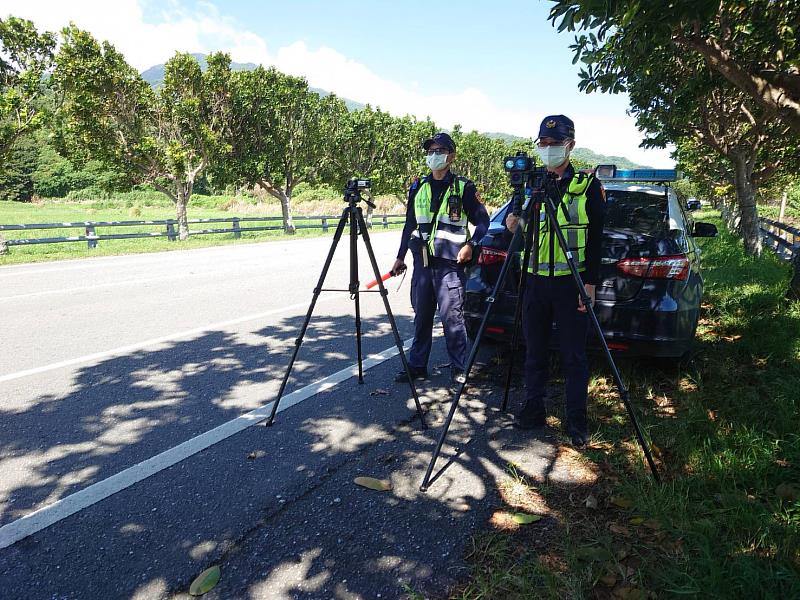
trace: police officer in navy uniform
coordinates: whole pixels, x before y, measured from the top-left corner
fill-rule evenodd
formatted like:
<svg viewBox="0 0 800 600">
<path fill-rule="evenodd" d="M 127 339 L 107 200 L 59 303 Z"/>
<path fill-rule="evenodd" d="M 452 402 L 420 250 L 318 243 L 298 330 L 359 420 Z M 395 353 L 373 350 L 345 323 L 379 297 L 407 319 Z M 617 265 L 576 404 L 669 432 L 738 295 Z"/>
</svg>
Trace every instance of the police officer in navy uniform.
<svg viewBox="0 0 800 600">
<path fill-rule="evenodd" d="M 464 267 L 472 258 L 474 246 L 483 238 L 488 229 L 488 214 L 480 200 L 473 182 L 449 171 L 457 153 L 455 145 L 448 133 L 438 133 L 423 142 L 427 166 L 432 170 L 429 175 L 412 183 L 408 196 L 406 219 L 399 250 L 392 271 L 397 274 L 406 268 L 404 261 L 407 251 L 411 250 L 414 260 L 414 266 L 411 285 L 411 299 L 415 314 L 414 322 L 415 332 L 408 362 L 413 377 L 422 379 L 428 376 L 428 363 L 431 350 L 434 313 L 438 304 L 450 362 L 451 385 L 462 381 L 468 348 L 468 343 L 463 311 L 465 275 Z M 407 378 L 404 370 L 395 377 L 398 382 Z M 474 234 L 469 237 L 468 222 L 474 226 Z"/>
<path fill-rule="evenodd" d="M 523 306 L 523 327 L 526 345 L 525 375 L 526 403 L 513 424 L 522 430 L 545 426 L 544 398 L 549 366 L 549 341 L 554 320 L 556 324 L 561 367 L 566 383 L 566 431 L 575 447 L 583 447 L 588 443 L 589 435 L 586 413 L 589 373 L 586 351 L 588 316 L 562 251 L 543 206 L 540 221 L 538 248 L 531 248 Z M 567 241 L 589 296 L 593 302 L 599 274 L 605 205 L 605 194 L 600 181 L 591 174 L 576 173 L 568 157 L 575 145 L 573 121 L 563 115 L 551 115 L 542 120 L 537 141 L 537 152 L 548 171 L 556 175 L 557 196 L 561 203 L 556 205 L 559 225 Z M 505 224 L 512 232 L 517 228 L 518 218 L 509 214 Z"/>
</svg>

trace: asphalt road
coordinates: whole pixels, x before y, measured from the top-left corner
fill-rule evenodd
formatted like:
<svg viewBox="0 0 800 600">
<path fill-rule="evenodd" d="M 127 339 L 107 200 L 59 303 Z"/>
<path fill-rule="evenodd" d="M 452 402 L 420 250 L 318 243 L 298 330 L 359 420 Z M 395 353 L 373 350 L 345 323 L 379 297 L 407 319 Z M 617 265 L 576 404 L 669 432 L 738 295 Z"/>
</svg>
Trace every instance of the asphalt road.
<svg viewBox="0 0 800 600">
<path fill-rule="evenodd" d="M 483 525 L 497 501 L 496 485 L 510 459 L 530 474 L 573 483 L 553 440 L 517 435 L 495 409 L 498 392 L 491 367 L 478 370 L 477 384 L 466 398 L 439 466 L 453 458 L 426 495 L 417 491 L 449 400 L 446 368 L 419 388 L 432 428 L 422 433 L 408 386 L 392 383 L 400 364 L 379 295 L 362 294 L 363 347 L 368 367 L 363 386 L 355 379 L 354 303 L 346 292 L 322 292 L 287 390 L 292 392 L 272 429 L 258 425 L 277 392 L 332 238 L 319 238 L 0 268 L 0 598 L 165 598 L 183 595 L 200 570 L 219 563 L 224 576 L 209 598 L 396 598 L 413 588 L 426 595 L 441 594 L 464 574 L 463 550 L 471 533 Z M 397 279 L 389 280 L 390 300 L 403 341 L 411 337 L 413 316 L 409 304 L 409 281 L 396 293 Z M 349 249 L 345 240 L 336 253 L 324 287 L 345 289 L 349 281 Z M 393 263 L 399 232 L 371 236 L 381 271 Z M 380 494 L 352 484 L 360 474 L 390 479 L 394 490 Z M 374 278 L 363 245 L 359 246 L 361 282 Z M 446 363 L 442 340 L 435 342 L 432 366 Z"/>
</svg>

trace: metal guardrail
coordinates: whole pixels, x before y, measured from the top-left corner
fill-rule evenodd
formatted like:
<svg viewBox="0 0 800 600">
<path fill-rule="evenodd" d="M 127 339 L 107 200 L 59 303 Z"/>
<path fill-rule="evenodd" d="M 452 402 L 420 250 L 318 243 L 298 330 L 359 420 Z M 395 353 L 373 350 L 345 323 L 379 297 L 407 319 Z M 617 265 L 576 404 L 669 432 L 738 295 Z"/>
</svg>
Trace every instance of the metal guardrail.
<svg viewBox="0 0 800 600">
<path fill-rule="evenodd" d="M 178 223 L 175 219 L 160 220 L 96 221 L 8 225 L 0 225 L 0 231 L 22 231 L 81 228 L 85 230 L 84 235 L 3 240 L 6 246 L 24 246 L 42 244 L 86 241 L 89 248 L 95 248 L 99 240 L 106 240 L 140 238 L 167 237 L 171 242 L 178 239 L 177 227 Z M 280 216 L 270 217 L 233 217 L 227 218 L 193 219 L 188 220 L 189 225 L 224 223 L 230 223 L 230 227 L 220 228 L 190 229 L 189 236 L 198 235 L 232 233 L 235 240 L 241 238 L 242 232 L 285 230 Z M 295 229 L 320 229 L 327 233 L 331 227 L 337 225 L 341 216 L 303 216 L 293 217 Z M 97 228 L 138 227 L 143 226 L 165 226 L 165 231 L 151 231 L 127 233 L 97 234 Z M 390 225 L 404 224 L 405 215 L 385 215 L 372 215 L 367 224 L 371 226 L 379 219 L 382 227 L 387 230 Z M 267 223 L 273 221 L 282 222 L 278 225 L 242 226 L 242 223 L 262 222 Z M 397 218 L 402 219 L 398 221 L 389 220 Z M 320 221 L 311 225 L 310 221 Z"/>
</svg>

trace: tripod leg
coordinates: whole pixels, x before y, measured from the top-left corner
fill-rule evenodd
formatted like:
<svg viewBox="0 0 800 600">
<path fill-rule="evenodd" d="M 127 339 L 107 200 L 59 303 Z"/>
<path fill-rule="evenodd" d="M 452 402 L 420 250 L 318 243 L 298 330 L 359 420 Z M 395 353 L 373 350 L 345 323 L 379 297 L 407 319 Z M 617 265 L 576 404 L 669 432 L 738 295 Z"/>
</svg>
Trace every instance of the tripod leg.
<svg viewBox="0 0 800 600">
<path fill-rule="evenodd" d="M 646 442 L 629 398 L 629 394 L 610 352 L 589 296 L 586 290 L 572 254 L 556 217 L 556 209 L 551 198 L 545 195 L 547 213 L 552 225 L 552 229 L 565 256 L 570 270 L 582 301 L 586 308 L 593 327 L 600 341 L 607 361 L 627 412 L 638 441 L 642 449 L 651 472 L 656 482 L 660 484 L 660 476 L 651 454 L 649 446 Z"/>
<path fill-rule="evenodd" d="M 361 335 L 361 323 L 360 300 L 358 272 L 357 240 L 359 224 L 360 207 L 348 207 L 350 214 L 350 284 L 349 288 L 351 296 L 355 303 L 355 319 L 358 373 L 358 380 L 359 384 L 364 384 L 363 373 L 363 365 Z M 363 223 L 363 216 L 361 220 Z"/>
<path fill-rule="evenodd" d="M 317 284 L 314 289 L 312 299 L 303 324 L 299 336 L 295 341 L 295 347 L 286 372 L 283 379 L 266 425 L 271 427 L 278 409 L 279 403 L 282 397 L 307 329 L 311 319 L 314 308 L 320 293 L 337 246 L 345 226 L 348 221 L 348 210 L 346 207 L 341 217 L 334 235 L 332 243 Z"/>
<path fill-rule="evenodd" d="M 525 246 L 521 265 L 517 299 L 515 309 L 515 314 L 512 335 L 512 339 L 509 351 L 509 361 L 503 399 L 501 406 L 501 411 L 506 412 L 515 358 L 518 345 L 519 328 L 521 319 L 522 304 L 527 284 L 527 267 L 530 257 L 532 247 L 536 247 L 538 253 L 538 245 L 540 210 L 540 204 L 536 202 L 534 219 L 529 224 L 527 234 L 525 237 Z M 511 252 L 511 246 L 508 251 Z"/>
<path fill-rule="evenodd" d="M 487 307 L 470 351 L 464 371 L 464 380 L 460 385 L 455 395 L 435 449 L 420 488 L 423 493 L 428 489 L 433 469 L 440 453 L 459 402 L 467 385 L 471 369 L 473 365 L 497 295 L 502 288 L 510 266 L 513 254 L 509 252 L 505 259 L 496 283 L 491 295 L 486 299 Z M 513 248 L 518 244 L 522 234 L 523 227 L 519 226 L 515 232 L 509 247 Z"/>
<path fill-rule="evenodd" d="M 404 369 L 406 373 L 420 420 L 422 428 L 426 429 L 427 427 L 419 398 L 415 387 L 413 381 L 403 347 L 403 344 L 388 299 L 388 292 L 384 286 L 380 272 L 363 217 L 359 209 L 358 216 L 363 238 L 374 274 L 379 286 L 380 294 L 384 304 L 385 310 L 391 326 L 396 346 L 398 349 Z"/>
</svg>

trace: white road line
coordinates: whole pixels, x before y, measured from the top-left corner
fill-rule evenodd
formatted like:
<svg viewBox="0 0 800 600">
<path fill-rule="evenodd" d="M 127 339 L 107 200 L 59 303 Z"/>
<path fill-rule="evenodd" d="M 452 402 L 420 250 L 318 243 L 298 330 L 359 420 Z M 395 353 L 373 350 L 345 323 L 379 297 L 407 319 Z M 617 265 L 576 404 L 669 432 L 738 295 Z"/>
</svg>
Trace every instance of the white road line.
<svg viewBox="0 0 800 600">
<path fill-rule="evenodd" d="M 179 274 L 177 275 L 169 275 L 151 278 L 121 280 L 119 281 L 98 284 L 94 284 L 78 287 L 47 290 L 9 296 L 0 296 L 0 301 L 16 300 L 58 294 L 66 294 L 78 292 L 83 292 L 117 286 L 136 284 L 143 284 L 164 281 L 172 281 L 178 279 L 194 276 L 196 274 Z M 208 274 L 219 274 L 217 272 Z"/>
<path fill-rule="evenodd" d="M 283 312 L 309 306 L 309 301 L 285 306 L 277 309 L 229 320 L 223 321 L 184 331 L 104 351 L 78 357 L 0 376 L 0 383 L 14 380 L 66 367 L 129 353 L 148 347 L 194 335 L 262 318 Z M 317 305 L 340 298 L 336 295 L 318 299 Z"/>
<path fill-rule="evenodd" d="M 258 408 L 118 473 L 29 514 L 0 528 L 0 549 L 5 548 L 159 472 L 182 461 L 207 448 L 244 430 L 268 417 L 274 400 Z M 355 364 L 301 389 L 282 397 L 279 413 L 358 374 L 358 368 Z M 394 346 L 382 352 L 370 356 L 362 362 L 364 371 L 399 354 L 398 349 Z M 410 347 L 411 340 L 406 340 L 405 351 Z"/>
</svg>

